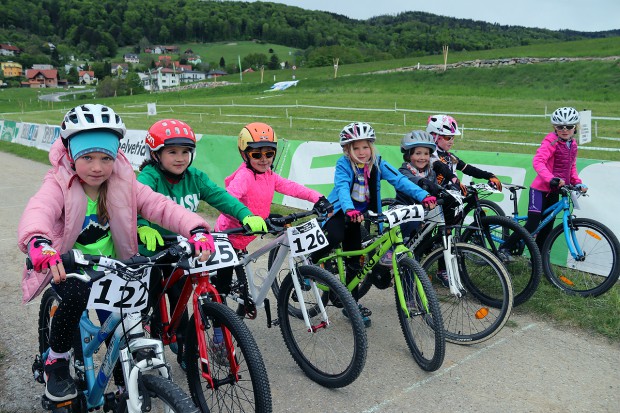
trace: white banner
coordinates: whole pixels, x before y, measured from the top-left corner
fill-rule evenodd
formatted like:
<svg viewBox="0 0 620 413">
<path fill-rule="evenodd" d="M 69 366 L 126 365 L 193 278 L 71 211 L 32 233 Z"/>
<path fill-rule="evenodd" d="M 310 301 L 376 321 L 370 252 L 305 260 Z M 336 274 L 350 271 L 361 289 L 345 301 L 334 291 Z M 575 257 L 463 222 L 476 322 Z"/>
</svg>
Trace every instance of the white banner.
<svg viewBox="0 0 620 413">
<path fill-rule="evenodd" d="M 592 125 L 591 127 L 592 112 L 589 110 L 579 111 L 580 116 L 579 135 L 579 145 L 590 143 L 592 140 Z"/>
</svg>

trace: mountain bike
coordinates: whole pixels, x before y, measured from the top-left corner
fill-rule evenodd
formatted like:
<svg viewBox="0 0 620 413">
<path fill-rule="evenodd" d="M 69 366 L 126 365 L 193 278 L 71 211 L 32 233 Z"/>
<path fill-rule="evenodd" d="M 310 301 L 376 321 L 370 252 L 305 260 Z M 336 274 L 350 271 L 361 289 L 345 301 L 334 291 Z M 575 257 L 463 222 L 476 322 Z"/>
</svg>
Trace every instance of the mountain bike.
<svg viewBox="0 0 620 413">
<path fill-rule="evenodd" d="M 538 287 L 543 272 L 541 255 L 535 240 L 527 230 L 510 218 L 503 216 L 503 212 L 499 206 L 491 201 L 480 198 L 498 192 L 487 184 L 480 184 L 471 183 L 467 187 L 467 195 L 464 199 L 464 216 L 473 218 L 471 222 L 462 228 L 462 232 L 459 236 L 460 241 L 473 243 L 489 250 L 501 260 L 511 276 L 514 293 L 514 306 L 518 306 L 528 300 L 535 292 Z M 512 236 L 515 240 L 514 247 L 509 252 L 509 256 L 505 255 L 501 249 L 503 242 Z"/>
<path fill-rule="evenodd" d="M 560 200 L 543 211 L 543 220 L 533 234 L 538 234 L 541 229 L 560 215 L 561 223 L 554 228 L 542 245 L 541 252 L 544 275 L 555 286 L 570 295 L 579 295 L 584 297 L 601 295 L 613 287 L 620 276 L 620 266 L 618 262 L 620 255 L 620 244 L 618 239 L 608 227 L 595 220 L 587 218 L 577 218 L 573 213 L 573 209 L 579 209 L 578 197 L 586 195 L 574 186 L 566 185 L 559 188 Z M 516 192 L 526 188 L 520 185 L 507 184 L 503 186 L 510 191 L 513 204 L 512 219 L 523 225 L 527 220 L 527 216 L 519 216 Z"/>
<path fill-rule="evenodd" d="M 76 278 L 83 282 L 93 282 L 87 308 L 111 311 L 110 315 L 99 328 L 88 318 L 88 309 L 82 315 L 78 326 L 81 346 L 75 347 L 70 361 L 74 373 L 78 396 L 73 399 L 59 402 L 50 400 L 44 395 L 42 399 L 42 408 L 56 412 L 87 412 L 102 408 L 106 411 L 125 412 L 199 412 L 191 400 L 170 378 L 170 368 L 164 356 L 164 347 L 161 341 L 144 337 L 142 310 L 147 306 L 150 270 L 158 261 L 167 257 L 177 257 L 181 260 L 192 255 L 192 247 L 188 242 L 181 242 L 149 258 L 137 256 L 126 260 L 119 260 L 97 255 L 86 255 L 76 249 L 61 255 L 68 277 Z M 49 351 L 50 330 L 55 313 L 59 306 L 60 298 L 52 287 L 45 291 L 41 301 L 39 315 L 39 350 L 32 367 L 35 380 L 44 384 L 44 367 Z M 112 371 L 119 357 L 126 388 L 121 394 L 105 393 Z M 94 356 L 108 337 L 107 351 L 103 357 L 100 367 L 96 370 Z"/>
<path fill-rule="evenodd" d="M 333 275 L 321 268 L 310 263 L 306 257 L 312 252 L 326 245 L 327 240 L 315 219 L 291 227 L 291 223 L 317 213 L 309 211 L 267 219 L 268 232 L 276 236 L 253 253 L 239 253 L 239 262 L 235 268 L 237 277 L 227 298 L 238 304 L 237 313 L 249 319 L 256 318 L 258 308 L 265 308 L 268 327 L 278 325 L 289 352 L 302 371 L 313 381 L 328 388 L 339 388 L 349 385 L 359 377 L 365 364 L 367 352 L 367 338 L 365 328 L 356 304 L 349 291 Z M 272 321 L 268 295 L 277 276 L 282 281 L 276 291 L 278 319 Z M 224 232 L 252 235 L 246 228 L 236 228 Z M 334 302 L 329 302 L 321 288 L 329 290 Z M 339 309 L 343 308 L 350 314 L 347 319 Z M 264 262 L 268 255 L 270 261 Z"/>
<path fill-rule="evenodd" d="M 408 347 L 416 363 L 425 371 L 435 371 L 442 365 L 445 354 L 445 339 L 442 316 L 435 292 L 428 277 L 409 249 L 404 246 L 400 226 L 403 222 L 420 221 L 424 218 L 424 210 L 420 204 L 397 208 L 376 216 L 366 212 L 364 218 L 379 227 L 380 234 L 361 250 L 347 251 L 337 248 L 329 255 L 316 263 L 329 268 L 337 269 L 340 282 L 345 285 L 349 291 L 353 291 L 358 284 L 367 277 L 383 255 L 389 251 L 393 250 L 392 261 L 394 284 L 394 293 L 399 321 Z M 344 257 L 362 257 L 369 256 L 359 273 L 357 273 L 347 285 L 344 261 Z M 382 223 L 386 223 L 389 229 L 381 232 Z M 335 302 L 328 293 L 330 301 Z M 351 311 L 347 310 L 350 316 Z"/>
<path fill-rule="evenodd" d="M 448 190 L 440 194 L 437 207 L 430 211 L 422 225 L 404 240 L 404 244 L 422 261 L 422 267 L 430 276 L 439 301 L 444 324 L 446 340 L 458 344 L 472 344 L 484 341 L 498 333 L 508 320 L 512 311 L 514 296 L 511 278 L 502 262 L 487 249 L 471 243 L 460 242 L 458 236 L 462 231 L 461 225 L 445 225 L 444 205 L 445 199 L 454 199 L 457 214 L 463 211 L 463 197 L 459 191 Z M 432 275 L 445 270 L 448 277 L 448 287 L 444 286 L 440 279 Z M 386 203 L 393 202 L 395 206 L 396 200 L 386 199 Z"/>
<path fill-rule="evenodd" d="M 221 296 L 210 281 L 210 274 L 218 269 L 238 262 L 238 258 L 226 235 L 212 232 L 216 249 L 207 262 L 200 262 L 194 259 L 187 265 L 177 265 L 169 277 L 162 280 L 161 294 L 156 298 L 159 309 L 159 318 L 151 318 L 149 328 L 151 332 L 157 331 L 166 346 L 176 342 L 178 330 L 185 312 L 190 302 L 193 311 L 184 334 L 186 342 L 182 349 L 181 361 L 186 371 L 189 390 L 194 403 L 204 412 L 272 412 L 272 399 L 267 372 L 257 344 L 248 328 L 232 309 L 223 304 Z M 182 283 L 182 289 L 179 300 L 169 313 L 165 292 L 177 283 Z M 163 236 L 165 246 L 185 239 L 176 235 Z M 216 328 L 220 329 L 222 338 L 217 340 L 219 345 L 215 346 Z"/>
</svg>

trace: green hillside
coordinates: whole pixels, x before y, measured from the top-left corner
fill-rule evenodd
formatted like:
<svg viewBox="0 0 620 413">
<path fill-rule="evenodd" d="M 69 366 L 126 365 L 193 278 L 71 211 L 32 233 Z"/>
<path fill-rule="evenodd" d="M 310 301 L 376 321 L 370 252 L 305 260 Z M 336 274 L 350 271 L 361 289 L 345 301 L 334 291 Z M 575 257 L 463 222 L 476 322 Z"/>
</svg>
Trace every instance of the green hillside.
<svg viewBox="0 0 620 413">
<path fill-rule="evenodd" d="M 382 143 L 398 144 L 400 138 L 407 130 L 423 128 L 428 115 L 442 112 L 454 114 L 466 133 L 457 145 L 462 149 L 525 153 L 533 153 L 544 134 L 550 130 L 548 118 L 543 117 L 559 106 L 569 105 L 593 110 L 597 139 L 581 148 L 580 156 L 595 159 L 620 160 L 620 121 L 612 118 L 620 118 L 620 74 L 618 60 L 519 65 L 489 69 L 477 68 L 452 69 L 445 72 L 431 71 L 416 71 L 381 74 L 361 74 L 396 68 L 409 62 L 403 60 L 347 65 L 341 66 L 335 79 L 333 68 L 300 68 L 295 72 L 299 84 L 284 91 L 267 92 L 274 81 L 292 80 L 292 70 L 265 71 L 265 83 L 261 84 L 259 72 L 244 74 L 242 83 L 237 76 L 229 76 L 230 86 L 121 97 L 96 101 L 111 105 L 121 113 L 129 128 L 146 129 L 156 119 L 146 117 L 146 102 L 157 102 L 158 118 L 177 117 L 190 122 L 198 133 L 235 135 L 244 124 L 259 120 L 270 123 L 283 139 L 335 141 L 339 130 L 350 121 L 363 120 L 374 124 Z M 93 102 L 92 96 L 80 92 L 66 101 L 57 103 L 40 102 L 36 98 L 37 92 L 30 90 L 5 90 L 0 93 L 0 110 L 6 118 L 21 121 L 58 123 L 65 111 L 78 102 Z M 609 44 L 607 39 L 588 40 L 586 49 L 595 54 L 603 54 Z M 540 46 L 530 46 L 517 49 L 524 55 L 533 55 Z M 470 59 L 489 58 L 491 51 L 467 54 Z M 608 150 L 588 150 L 589 146 Z M 427 56 L 419 60 L 426 61 L 435 57 Z"/>
</svg>

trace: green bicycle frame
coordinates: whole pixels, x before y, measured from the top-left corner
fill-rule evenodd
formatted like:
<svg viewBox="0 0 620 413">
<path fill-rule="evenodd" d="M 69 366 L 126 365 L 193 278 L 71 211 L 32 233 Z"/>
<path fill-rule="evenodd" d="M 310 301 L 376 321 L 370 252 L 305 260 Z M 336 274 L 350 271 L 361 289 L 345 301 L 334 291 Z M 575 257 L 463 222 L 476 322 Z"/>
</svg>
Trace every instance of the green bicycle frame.
<svg viewBox="0 0 620 413">
<path fill-rule="evenodd" d="M 319 260 L 316 264 L 321 264 L 335 259 L 337 263 L 338 272 L 341 282 L 346 285 L 349 291 L 353 291 L 358 284 L 362 281 L 379 262 L 380 258 L 393 248 L 392 263 L 396 284 L 396 288 L 401 308 L 408 318 L 410 317 L 404 296 L 397 264 L 397 256 L 404 254 L 413 259 L 413 253 L 404 244 L 400 225 L 390 229 L 364 248 L 360 250 L 344 251 L 340 248 L 336 248 L 333 253 Z M 367 255 L 377 248 L 378 249 L 365 263 L 361 271 L 347 285 L 343 259 L 347 257 L 351 257 Z M 428 310 L 428 302 L 420 281 L 415 277 L 416 286 L 425 309 Z"/>
</svg>

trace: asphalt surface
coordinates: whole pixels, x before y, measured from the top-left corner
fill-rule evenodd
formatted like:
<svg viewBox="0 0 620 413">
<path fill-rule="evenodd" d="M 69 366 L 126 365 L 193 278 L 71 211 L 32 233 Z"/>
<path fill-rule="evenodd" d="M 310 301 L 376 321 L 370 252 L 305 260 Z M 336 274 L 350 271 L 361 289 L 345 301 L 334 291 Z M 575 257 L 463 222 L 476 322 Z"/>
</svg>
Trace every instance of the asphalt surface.
<svg viewBox="0 0 620 413">
<path fill-rule="evenodd" d="M 412 411 L 491 412 L 620 412 L 620 345 L 578 330 L 556 327 L 545 321 L 514 313 L 507 325 L 498 335 L 483 343 L 467 346 L 448 344 L 444 364 L 437 372 L 425 373 L 415 363 L 407 348 L 398 323 L 392 291 L 373 289 L 362 302 L 373 311 L 372 327 L 367 329 L 369 346 L 366 366 L 357 381 L 345 388 L 333 390 L 324 388 L 309 380 L 292 360 L 277 328 L 267 329 L 263 311 L 256 320 L 246 321 L 261 350 L 268 371 L 273 399 L 274 412 L 408 412 Z M 3 167 L 0 208 L 0 259 L 2 266 L 0 281 L 0 412 L 41 412 L 40 399 L 44 389 L 31 378 L 31 364 L 37 349 L 37 334 L 38 300 L 26 306 L 21 304 L 20 280 L 24 256 L 16 247 L 16 230 L 18 221 L 28 200 L 38 190 L 48 166 L 0 152 L 0 163 Z M 185 379 L 170 354 L 174 380 L 182 384 Z"/>
</svg>

